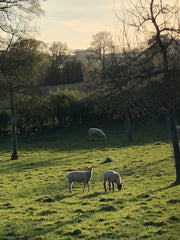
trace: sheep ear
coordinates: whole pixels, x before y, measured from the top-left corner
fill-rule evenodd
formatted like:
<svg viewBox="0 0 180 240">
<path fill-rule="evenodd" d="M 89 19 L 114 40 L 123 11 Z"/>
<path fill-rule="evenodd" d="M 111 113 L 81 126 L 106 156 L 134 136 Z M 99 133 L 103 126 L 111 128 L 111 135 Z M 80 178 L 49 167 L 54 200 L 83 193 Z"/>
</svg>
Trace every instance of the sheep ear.
<svg viewBox="0 0 180 240">
<path fill-rule="evenodd" d="M 85 166 L 85 168 L 88 168 L 88 166 Z"/>
<path fill-rule="evenodd" d="M 92 165 L 92 168 L 94 168 L 94 165 Z"/>
</svg>

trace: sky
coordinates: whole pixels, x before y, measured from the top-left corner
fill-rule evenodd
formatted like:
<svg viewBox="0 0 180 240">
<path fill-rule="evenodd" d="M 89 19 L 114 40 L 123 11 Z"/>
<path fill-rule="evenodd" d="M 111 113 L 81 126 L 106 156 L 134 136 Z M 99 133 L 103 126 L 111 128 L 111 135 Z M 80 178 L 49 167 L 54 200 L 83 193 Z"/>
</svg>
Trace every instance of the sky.
<svg viewBox="0 0 180 240">
<path fill-rule="evenodd" d="M 68 47 L 73 50 L 78 49 L 85 49 L 89 48 L 91 43 L 93 39 L 93 35 L 102 31 L 106 31 L 111 32 L 112 36 L 115 36 L 117 19 L 113 11 L 114 7 L 114 0 L 47 0 L 41 4 L 42 8 L 45 12 L 45 15 L 40 17 L 35 20 L 35 24 L 38 29 L 39 34 L 37 34 L 36 38 L 46 43 L 58 42 L 67 43 Z"/>
</svg>

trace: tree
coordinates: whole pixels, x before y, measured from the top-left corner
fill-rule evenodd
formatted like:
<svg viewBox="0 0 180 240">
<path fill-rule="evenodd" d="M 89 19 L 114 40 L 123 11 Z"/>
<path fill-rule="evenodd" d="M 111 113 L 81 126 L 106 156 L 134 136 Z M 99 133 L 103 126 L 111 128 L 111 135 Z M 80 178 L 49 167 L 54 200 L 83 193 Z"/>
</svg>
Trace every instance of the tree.
<svg viewBox="0 0 180 240">
<path fill-rule="evenodd" d="M 57 42 L 53 42 L 50 48 L 49 47 L 50 51 L 50 54 L 51 52 L 50 56 L 52 63 L 53 67 L 54 65 L 56 69 L 57 68 L 63 64 L 66 59 L 68 54 L 69 54 L 69 50 L 67 44 L 65 43 Z"/>
<path fill-rule="evenodd" d="M 8 49 L 12 41 L 13 40 L 17 39 L 22 38 L 25 34 L 34 32 L 35 29 L 29 24 L 32 19 L 33 21 L 33 18 L 43 14 L 43 12 L 40 4 L 41 0 L 33 1 L 35 0 L 10 0 L 12 1 L 6 0 L 1 0 L 0 3 L 0 35 L 1 49 Z"/>
<path fill-rule="evenodd" d="M 43 13 L 40 4 L 40 0 L 35 1 L 33 0 L 26 1 L 28 0 L 0 0 L 0 20 L 1 18 L 0 27 L 0 31 L 1 51 L 2 49 L 1 56 L 1 72 L 9 88 L 10 97 L 10 101 L 12 129 L 12 141 L 13 151 L 11 159 L 18 159 L 17 150 L 16 131 L 16 127 L 14 107 L 14 94 L 13 90 L 14 90 L 13 82 L 19 78 L 21 73 L 16 71 L 15 67 L 20 70 L 24 69 L 18 64 L 22 64 L 22 66 L 26 66 L 22 60 L 22 54 L 20 59 L 16 59 L 19 55 L 14 55 L 14 51 L 15 47 L 14 43 L 16 42 L 20 43 L 19 39 L 23 40 L 22 39 L 26 34 L 31 32 L 32 30 L 29 23 L 34 17 L 38 16 Z M 12 63 L 12 67 L 8 62 Z M 14 69 L 15 73 L 12 74 Z M 11 59 L 14 57 L 15 59 Z"/>
<path fill-rule="evenodd" d="M 46 81 L 47 84 L 51 85 L 58 84 L 62 83 L 62 73 L 63 63 L 66 61 L 70 51 L 66 43 L 57 42 L 53 42 L 50 47 L 49 49 L 50 51 L 50 56 L 51 66 L 50 66 L 48 75 Z"/>
<path fill-rule="evenodd" d="M 36 130 L 41 130 L 52 121 L 52 117 L 53 117 L 51 108 L 48 99 L 43 97 L 44 96 L 33 96 L 21 94 L 16 94 L 16 100 L 15 102 L 17 130 L 21 133 L 26 131 L 33 130 L 38 131 Z"/>
<path fill-rule="evenodd" d="M 28 22 L 34 18 L 34 17 L 39 15 L 43 13 L 42 8 L 41 10 L 40 0 L 35 0 L 37 1 L 31 0 L 10 0 L 12 1 L 6 0 L 1 0 L 0 3 L 0 16 L 1 20 L 0 27 L 0 35 L 4 32 L 10 33 L 13 29 L 13 32 L 17 30 L 17 25 L 21 25 L 22 27 L 22 21 L 24 22 L 26 26 L 29 26 Z M 23 30 L 24 32 L 24 28 L 22 28 Z"/>
<path fill-rule="evenodd" d="M 10 49 L 7 51 L 2 51 L 0 55 L 0 67 L 2 79 L 6 84 L 6 88 L 9 92 L 10 100 L 11 120 L 12 132 L 11 130 L 12 136 L 12 144 L 13 152 L 11 158 L 13 160 L 18 158 L 17 151 L 16 127 L 16 122 L 14 102 L 14 94 L 17 92 L 25 93 L 29 93 L 33 91 L 38 85 L 38 81 L 36 81 L 42 67 L 41 63 L 44 59 L 44 54 L 40 53 L 38 49 L 42 43 L 38 41 L 31 39 L 25 39 L 27 40 L 22 40 L 15 43 L 11 45 Z"/>
<path fill-rule="evenodd" d="M 93 36 L 93 42 L 92 40 L 91 45 L 94 51 L 94 57 L 101 62 L 102 66 L 102 70 L 104 71 L 105 70 L 106 60 L 106 55 L 112 53 L 114 50 L 114 46 L 111 33 L 110 32 L 102 31 L 104 32 L 100 32 L 94 35 Z"/>
<path fill-rule="evenodd" d="M 74 58 L 70 61 L 66 61 L 63 66 L 62 73 L 62 78 L 63 83 L 72 83 L 83 82 L 84 78 L 83 80 L 83 75 L 82 66 L 80 61 L 75 58 L 77 57 L 72 57 Z"/>
<path fill-rule="evenodd" d="M 75 121 L 76 123 L 81 120 L 80 119 L 82 110 L 81 101 L 82 95 L 80 92 L 66 89 L 65 90 L 61 90 L 59 89 L 54 92 L 50 92 L 50 105 L 53 112 L 55 116 L 58 121 L 59 125 L 68 125 L 72 122 Z"/>
<path fill-rule="evenodd" d="M 175 120 L 175 108 L 177 96 L 179 94 L 180 86 L 179 82 L 180 78 L 180 71 L 176 66 L 171 64 L 172 53 L 175 47 L 180 50 L 177 46 L 180 44 L 178 39 L 180 35 L 179 22 L 178 16 L 179 12 L 179 1 L 172 1 L 169 3 L 164 3 L 160 0 L 142 0 L 138 1 L 129 0 L 127 8 L 122 10 L 125 14 L 123 18 L 118 17 L 124 25 L 124 34 L 128 40 L 128 28 L 125 27 L 136 29 L 138 36 L 138 41 L 142 40 L 147 42 L 146 48 L 139 55 L 134 58 L 138 71 L 134 72 L 134 76 L 141 84 L 147 81 L 158 81 L 161 89 L 161 96 L 160 98 L 161 104 L 157 103 L 160 106 L 166 109 L 169 128 L 170 130 L 174 153 L 176 170 L 176 179 L 175 183 L 180 184 L 180 153 Z M 154 64 L 155 58 L 157 59 L 158 55 L 158 64 Z M 151 41 L 146 40 L 146 36 L 151 37 Z M 126 45 L 130 47 L 130 42 Z"/>
</svg>

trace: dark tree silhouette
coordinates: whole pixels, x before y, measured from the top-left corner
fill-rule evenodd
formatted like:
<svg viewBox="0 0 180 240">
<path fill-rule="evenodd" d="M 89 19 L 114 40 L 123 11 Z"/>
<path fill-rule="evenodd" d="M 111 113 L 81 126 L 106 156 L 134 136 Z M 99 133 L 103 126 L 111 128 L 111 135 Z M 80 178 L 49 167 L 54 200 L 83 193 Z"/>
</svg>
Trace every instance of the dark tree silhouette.
<svg viewBox="0 0 180 240">
<path fill-rule="evenodd" d="M 132 39 L 129 34 L 129 29 L 132 28 L 136 30 L 138 36 L 137 39 L 139 40 L 138 44 L 144 49 L 140 54 L 133 58 L 134 65 L 136 66 L 133 75 L 134 79 L 138 79 L 138 84 L 149 80 L 155 79 L 159 79 L 161 89 L 159 89 L 161 93 L 160 99 L 161 101 L 161 105 L 156 101 L 157 105 L 166 109 L 169 128 L 170 130 L 172 143 L 174 152 L 176 171 L 176 184 L 180 184 L 180 155 L 179 144 L 175 120 L 175 110 L 176 100 L 180 87 L 179 81 L 180 79 L 180 71 L 178 65 L 172 65 L 173 54 L 175 50 L 180 50 L 179 40 L 180 32 L 178 16 L 179 12 L 179 2 L 175 0 L 168 3 L 164 3 L 160 0 L 141 0 L 137 1 L 129 0 L 127 2 L 128 7 L 123 8 L 124 15 L 121 19 L 116 11 L 117 18 L 123 23 L 123 35 L 127 42 L 126 46 L 130 47 Z M 147 43 L 146 47 L 140 44 L 140 39 Z M 152 36 L 150 41 L 145 38 Z"/>
</svg>

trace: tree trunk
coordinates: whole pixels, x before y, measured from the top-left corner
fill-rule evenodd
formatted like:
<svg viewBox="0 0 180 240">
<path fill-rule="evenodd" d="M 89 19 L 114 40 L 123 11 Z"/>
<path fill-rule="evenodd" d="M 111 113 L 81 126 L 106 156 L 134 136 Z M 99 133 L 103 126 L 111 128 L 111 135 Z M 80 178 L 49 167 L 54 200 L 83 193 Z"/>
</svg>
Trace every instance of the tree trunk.
<svg viewBox="0 0 180 240">
<path fill-rule="evenodd" d="M 16 129 L 16 124 L 15 115 L 14 108 L 13 93 L 12 85 L 9 82 L 10 97 L 10 101 L 11 117 L 11 133 L 12 145 L 12 149 L 13 151 L 11 156 L 11 160 L 13 160 L 18 159 L 17 150 L 17 144 Z"/>
<path fill-rule="evenodd" d="M 175 184 L 180 184 L 180 154 L 179 143 L 178 139 L 176 126 L 175 121 L 175 110 L 173 106 L 173 102 L 171 86 L 170 80 L 171 82 L 172 80 L 169 73 L 169 67 L 167 47 L 166 45 L 161 38 L 161 33 L 156 21 L 154 17 L 153 16 L 153 21 L 157 31 L 157 36 L 156 34 L 157 41 L 161 50 L 163 57 L 163 69 L 164 81 L 166 88 L 167 97 L 168 105 L 167 103 L 168 109 L 167 107 L 168 123 L 170 131 L 172 144 L 173 146 L 175 162 L 176 174 L 176 179 Z M 151 4 L 153 5 L 153 2 L 155 1 L 152 0 Z"/>
<path fill-rule="evenodd" d="M 176 174 L 176 179 L 175 183 L 177 184 L 180 184 L 180 154 L 179 143 L 178 139 L 176 126 L 175 121 L 175 112 L 173 108 L 169 107 L 167 113 L 169 129 L 170 129 L 171 138 L 173 146 L 175 162 Z"/>
<path fill-rule="evenodd" d="M 131 123 L 127 109 L 126 107 L 125 112 L 125 126 L 128 138 L 129 141 L 133 141 L 132 132 Z"/>
</svg>

